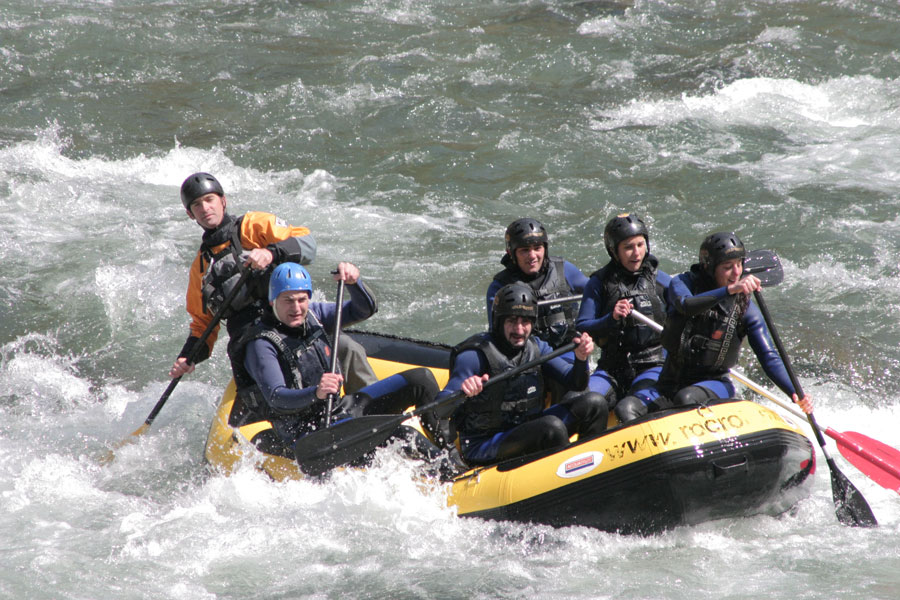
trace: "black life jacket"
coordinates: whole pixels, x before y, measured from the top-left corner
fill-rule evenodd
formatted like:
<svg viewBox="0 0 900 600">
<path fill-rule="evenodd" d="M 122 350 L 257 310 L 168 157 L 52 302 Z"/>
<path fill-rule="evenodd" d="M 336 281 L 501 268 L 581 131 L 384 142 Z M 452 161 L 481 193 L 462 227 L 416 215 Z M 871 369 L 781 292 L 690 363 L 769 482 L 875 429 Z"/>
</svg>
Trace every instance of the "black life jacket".
<svg viewBox="0 0 900 600">
<path fill-rule="evenodd" d="M 543 410 L 544 394 L 543 376 L 539 365 L 515 377 L 489 387 L 477 396 L 467 399 L 454 415 L 454 420 L 460 433 L 467 436 L 482 435 L 504 431 L 531 419 Z M 530 336 L 523 350 L 511 358 L 499 351 L 492 341 L 490 333 L 481 333 L 467 339 L 453 349 L 451 353 L 451 370 L 459 353 L 472 349 L 480 351 L 488 362 L 488 375 L 493 377 L 539 357 L 540 353 L 537 342 Z"/>
<path fill-rule="evenodd" d="M 535 278 L 528 280 L 507 253 L 501 261 L 507 268 L 495 274 L 494 279 L 504 285 L 519 282 L 529 285 L 534 291 L 538 301 L 567 297 L 573 295 L 574 291 L 565 278 L 564 259 L 557 257 L 549 257 L 545 262 L 546 268 Z M 567 343 L 573 336 L 575 331 L 575 322 L 579 309 L 579 302 L 567 302 L 565 303 L 543 305 L 539 306 L 538 318 L 534 327 L 534 333 L 555 348 Z"/>
<path fill-rule="evenodd" d="M 691 317 L 675 314 L 670 318 L 663 336 L 663 344 L 669 354 L 678 382 L 692 382 L 724 376 L 728 370 L 737 364 L 742 342 L 747 333 L 742 321 L 749 303 L 749 296 L 745 294 L 729 295 L 709 309 Z M 706 288 L 712 289 L 706 277 L 691 269 L 692 287 L 702 293 Z"/>
<path fill-rule="evenodd" d="M 292 330 L 290 335 L 280 327 L 273 325 L 268 318 L 256 324 L 243 335 L 235 348 L 233 366 L 238 398 L 254 418 L 243 421 L 270 419 L 279 435 L 286 439 L 296 439 L 300 425 L 294 416 L 276 417 L 268 407 L 260 389 L 244 366 L 247 345 L 255 339 L 266 339 L 277 349 L 278 359 L 286 385 L 293 390 L 318 384 L 323 374 L 330 371 L 331 365 L 332 346 L 324 328 L 313 312 L 309 312 L 302 328 Z M 302 419 L 305 423 L 304 430 L 314 428 L 324 417 L 324 412 Z M 283 435 L 282 431 L 286 426 L 290 431 Z"/>
<path fill-rule="evenodd" d="M 202 259 L 208 264 L 203 276 L 201 286 L 204 312 L 217 313 L 241 276 L 239 267 L 245 260 L 241 243 L 241 225 L 243 217 L 236 219 L 226 214 L 221 224 L 215 229 L 204 234 L 200 250 Z M 266 293 L 261 287 L 267 286 L 267 277 L 261 277 L 255 273 L 237 294 L 223 315 L 224 320 L 249 309 L 242 321 L 249 322 L 261 315 L 265 307 L 264 300 Z M 216 252 L 211 250 L 227 241 L 228 245 Z M 229 323 L 229 333 L 233 324 Z"/>
<path fill-rule="evenodd" d="M 657 280 L 658 260 L 649 254 L 640 269 L 634 273 L 628 271 L 612 259 L 608 264 L 591 275 L 600 279 L 603 283 L 606 303 L 601 309 L 601 314 L 610 314 L 620 299 L 627 298 L 631 300 L 636 311 L 663 325 L 666 319 L 665 288 Z M 664 364 L 664 355 L 659 332 L 640 321 L 630 318 L 630 322 L 614 330 L 601 346 L 601 356 L 597 366 L 615 375 L 624 370 L 633 371 L 631 378 L 642 370 Z"/>
</svg>

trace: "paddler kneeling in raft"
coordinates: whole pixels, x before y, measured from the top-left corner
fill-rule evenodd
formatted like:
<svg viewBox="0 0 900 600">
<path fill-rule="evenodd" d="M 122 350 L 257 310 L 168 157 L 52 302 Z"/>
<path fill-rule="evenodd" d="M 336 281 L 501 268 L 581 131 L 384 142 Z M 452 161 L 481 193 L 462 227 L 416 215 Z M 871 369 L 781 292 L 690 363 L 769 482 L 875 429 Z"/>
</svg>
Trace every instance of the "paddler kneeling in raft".
<svg viewBox="0 0 900 600">
<path fill-rule="evenodd" d="M 742 277 L 747 253 L 741 240 L 733 232 L 717 232 L 706 237 L 700 247 L 699 260 L 689 271 L 673 278 L 667 291 L 670 309 L 661 341 L 668 355 L 656 385 L 661 396 L 648 407 L 633 396 L 621 399 L 620 404 L 628 403 L 628 412 L 636 418 L 650 411 L 673 406 L 702 405 L 712 400 L 735 397 L 735 388 L 727 372 L 737 364 L 742 341 L 746 337 L 767 376 L 806 413 L 812 413 L 812 399 L 808 394 L 799 400 L 783 362 L 774 346 L 761 311 L 751 299 L 751 295 L 762 288 L 760 280 L 752 274 Z"/>
<path fill-rule="evenodd" d="M 644 405 L 652 404 L 658 396 L 655 386 L 665 358 L 658 330 L 635 319 L 632 312 L 640 313 L 662 326 L 668 311 L 666 292 L 672 277 L 658 269 L 658 259 L 650 253 L 649 231 L 643 221 L 634 213 L 623 213 L 608 221 L 603 230 L 604 245 L 611 259 L 605 266 L 592 273 L 586 287 L 576 324 L 579 330 L 587 332 L 600 341 L 601 353 L 596 369 L 589 379 L 589 388 L 605 397 L 622 423 L 635 417 L 629 413 L 631 404 L 617 405 L 617 399 L 624 397 L 639 398 Z"/>
<path fill-rule="evenodd" d="M 534 452 L 567 446 L 571 435 L 578 433 L 581 439 L 598 435 L 606 429 L 609 409 L 603 396 L 587 389 L 589 372 L 587 360 L 594 348 L 591 336 L 579 333 L 574 339 L 574 364 L 559 356 L 519 375 L 485 388 L 484 383 L 495 376 L 553 351 L 550 345 L 531 334 L 539 311 L 532 287 L 514 282 L 500 289 L 494 299 L 492 314 L 493 324 L 490 332 L 474 335 L 453 349 L 449 382 L 436 400 L 461 390 L 467 396 L 450 420 L 459 434 L 462 456 L 468 464 L 484 465 Z M 544 409 L 545 377 L 553 378 L 569 390 L 583 392 Z"/>
<path fill-rule="evenodd" d="M 344 375 L 330 372 L 333 347 L 328 334 L 334 330 L 337 311 L 334 303 L 310 302 L 313 287 L 308 271 L 297 263 L 283 263 L 274 270 L 269 282 L 268 297 L 273 313 L 264 315 L 241 339 L 235 352 L 237 396 L 252 414 L 254 420 L 269 419 L 285 450 L 293 457 L 293 446 L 300 437 L 325 426 L 329 395 L 340 393 Z M 414 368 L 378 381 L 332 402 L 331 422 L 368 414 L 399 414 L 408 407 L 425 404 L 433 400 L 439 388 L 429 368 Z M 341 306 L 341 325 L 351 325 L 367 318 L 375 312 L 375 299 L 361 280 L 358 268 L 351 263 L 341 262 L 334 279 L 344 281 L 351 297 Z M 429 459 L 437 455 L 439 450 L 423 436 L 411 428 L 403 426 L 399 432 L 413 441 L 418 453 Z"/>
</svg>

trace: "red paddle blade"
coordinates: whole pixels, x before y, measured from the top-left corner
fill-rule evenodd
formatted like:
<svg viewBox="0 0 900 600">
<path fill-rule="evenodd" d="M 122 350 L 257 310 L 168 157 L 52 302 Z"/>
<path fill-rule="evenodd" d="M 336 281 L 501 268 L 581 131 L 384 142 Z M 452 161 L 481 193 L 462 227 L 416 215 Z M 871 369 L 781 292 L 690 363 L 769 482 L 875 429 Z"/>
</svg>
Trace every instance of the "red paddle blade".
<svg viewBox="0 0 900 600">
<path fill-rule="evenodd" d="M 835 439 L 840 452 L 848 461 L 878 484 L 885 488 L 900 492 L 900 451 L 879 441 L 857 432 L 847 432 L 841 433 L 828 428 L 825 433 Z"/>
</svg>

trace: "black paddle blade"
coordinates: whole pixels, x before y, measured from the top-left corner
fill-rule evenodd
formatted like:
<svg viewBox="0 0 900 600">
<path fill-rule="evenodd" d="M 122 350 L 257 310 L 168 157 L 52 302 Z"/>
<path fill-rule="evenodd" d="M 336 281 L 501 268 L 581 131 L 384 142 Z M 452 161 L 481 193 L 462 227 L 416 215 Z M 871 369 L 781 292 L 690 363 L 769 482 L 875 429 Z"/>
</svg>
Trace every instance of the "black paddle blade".
<svg viewBox="0 0 900 600">
<path fill-rule="evenodd" d="M 878 523 L 868 503 L 859 491 L 839 470 L 834 464 L 832 459 L 828 459 L 829 466 L 831 473 L 832 490 L 836 516 L 841 524 L 854 527 L 876 527 Z"/>
<path fill-rule="evenodd" d="M 779 258 L 773 251 L 767 250 L 756 250 L 748 253 L 744 262 L 743 271 L 745 275 L 750 274 L 754 275 L 759 279 L 763 287 L 770 287 L 780 284 L 784 278 L 783 267 Z"/>
<path fill-rule="evenodd" d="M 302 471 L 307 475 L 318 476 L 334 468 L 351 462 L 374 450 L 390 438 L 401 424 L 410 415 L 372 415 L 353 418 L 338 422 L 329 427 L 317 430 L 298 439 L 294 447 L 295 457 Z"/>
</svg>

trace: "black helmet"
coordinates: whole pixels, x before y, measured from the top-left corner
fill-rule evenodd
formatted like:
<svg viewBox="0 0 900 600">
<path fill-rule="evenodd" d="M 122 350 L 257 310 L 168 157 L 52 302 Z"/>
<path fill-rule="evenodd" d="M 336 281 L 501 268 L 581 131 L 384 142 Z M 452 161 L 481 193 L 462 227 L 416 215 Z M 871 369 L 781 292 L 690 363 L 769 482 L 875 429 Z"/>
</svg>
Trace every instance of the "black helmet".
<svg viewBox="0 0 900 600">
<path fill-rule="evenodd" d="M 603 235 L 605 247 L 610 257 L 618 261 L 617 250 L 619 243 L 633 236 L 642 235 L 645 239 L 647 246 L 647 250 L 649 253 L 649 236 L 647 228 L 642 220 L 635 213 L 623 213 L 613 218 L 606 224 Z"/>
<path fill-rule="evenodd" d="M 545 228 L 539 221 L 529 218 L 522 218 L 511 223 L 508 227 L 505 234 L 506 248 L 507 252 L 512 255 L 517 248 L 542 245 L 546 248 L 548 243 L 548 236 Z"/>
<path fill-rule="evenodd" d="M 715 267 L 726 261 L 734 259 L 745 259 L 746 251 L 743 243 L 734 232 L 717 232 L 706 237 L 701 245 L 699 255 L 699 262 L 701 266 L 710 277 L 714 277 Z"/>
<path fill-rule="evenodd" d="M 203 172 L 199 172 L 191 175 L 185 179 L 181 186 L 181 199 L 184 206 L 187 210 L 190 210 L 190 205 L 195 199 L 210 193 L 214 193 L 224 197 L 224 191 L 218 180 L 211 174 Z"/>
<path fill-rule="evenodd" d="M 521 316 L 536 321 L 538 314 L 538 303 L 534 292 L 531 286 L 517 282 L 502 287 L 494 297 L 492 308 L 493 332 L 502 332 L 502 321 L 509 316 Z"/>
</svg>

